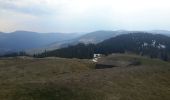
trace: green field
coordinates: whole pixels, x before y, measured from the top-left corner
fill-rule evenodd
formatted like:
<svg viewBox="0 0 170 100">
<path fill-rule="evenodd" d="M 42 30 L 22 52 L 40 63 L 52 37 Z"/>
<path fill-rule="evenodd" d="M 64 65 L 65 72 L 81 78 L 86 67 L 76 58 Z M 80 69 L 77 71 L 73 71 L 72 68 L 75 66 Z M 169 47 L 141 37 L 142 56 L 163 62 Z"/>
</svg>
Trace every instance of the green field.
<svg viewBox="0 0 170 100">
<path fill-rule="evenodd" d="M 95 69 L 95 64 L 89 60 L 72 59 L 56 58 L 44 58 L 40 59 L 30 58 L 10 58 L 0 59 L 0 100 L 170 100 L 170 63 L 166 62 L 156 59 L 150 59 L 145 57 L 141 57 L 134 55 L 129 55 L 115 54 L 102 59 L 114 61 L 125 62 L 134 60 L 134 59 L 140 62 L 140 65 L 131 66 L 125 67 L 117 67 L 105 69 Z"/>
</svg>

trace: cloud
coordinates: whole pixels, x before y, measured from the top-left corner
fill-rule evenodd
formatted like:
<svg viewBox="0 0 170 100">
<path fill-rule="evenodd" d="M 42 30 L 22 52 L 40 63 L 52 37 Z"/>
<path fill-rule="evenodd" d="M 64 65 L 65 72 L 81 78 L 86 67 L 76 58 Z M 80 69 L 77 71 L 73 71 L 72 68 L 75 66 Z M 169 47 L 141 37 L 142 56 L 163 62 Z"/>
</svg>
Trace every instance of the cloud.
<svg viewBox="0 0 170 100">
<path fill-rule="evenodd" d="M 92 12 L 96 13 L 96 9 L 99 13 L 99 10 L 101 10 L 101 12 L 106 12 L 117 13 L 121 14 L 122 13 L 126 14 L 138 12 L 142 12 L 148 10 L 157 10 L 157 9 L 161 10 L 165 10 L 169 8 L 170 8 L 169 5 L 170 2 L 167 0 L 0 0 L 0 8 L 3 9 L 15 11 L 24 13 L 37 14 L 80 14 L 85 13 Z"/>
<path fill-rule="evenodd" d="M 12 11 L 17 12 L 30 14 L 35 15 L 51 14 L 51 13 L 47 5 L 43 3 L 45 3 L 46 2 L 41 2 L 38 0 L 0 0 L 0 9 Z"/>
<path fill-rule="evenodd" d="M 23 30 L 39 31 L 43 32 L 56 31 L 66 32 L 85 31 L 90 31 L 103 29 L 107 30 L 122 29 L 145 30 L 152 29 L 170 29 L 170 5 L 169 7 L 170 1 L 168 0 L 0 0 L 0 24 L 5 24 L 4 27 L 0 26 L 0 30 L 4 31 Z"/>
</svg>

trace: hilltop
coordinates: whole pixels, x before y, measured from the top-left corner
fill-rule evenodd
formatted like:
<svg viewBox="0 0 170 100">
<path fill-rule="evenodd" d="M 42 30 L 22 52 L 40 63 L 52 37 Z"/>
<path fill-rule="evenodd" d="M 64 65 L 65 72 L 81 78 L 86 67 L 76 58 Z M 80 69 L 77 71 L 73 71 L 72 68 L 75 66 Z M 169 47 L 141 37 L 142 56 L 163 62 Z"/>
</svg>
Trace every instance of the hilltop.
<svg viewBox="0 0 170 100">
<path fill-rule="evenodd" d="M 106 60 L 107 61 L 128 62 L 135 59 L 141 63 L 138 65 L 134 65 L 101 69 L 95 69 L 95 64 L 90 60 L 71 59 L 50 57 L 51 58 L 8 58 L 0 59 L 0 93 L 0 98 L 3 100 L 65 100 L 145 100 L 169 100 L 170 98 L 170 63 L 162 61 L 158 59 L 151 59 L 135 55 L 113 54 L 114 55 L 105 56 L 101 58 L 102 61 Z"/>
</svg>

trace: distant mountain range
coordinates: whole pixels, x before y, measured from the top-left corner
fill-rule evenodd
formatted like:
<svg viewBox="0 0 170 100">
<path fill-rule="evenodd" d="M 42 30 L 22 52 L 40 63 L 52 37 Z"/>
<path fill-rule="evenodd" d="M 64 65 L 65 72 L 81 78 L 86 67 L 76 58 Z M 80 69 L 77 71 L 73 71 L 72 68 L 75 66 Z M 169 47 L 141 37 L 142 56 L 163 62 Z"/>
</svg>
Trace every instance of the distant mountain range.
<svg viewBox="0 0 170 100">
<path fill-rule="evenodd" d="M 50 44 L 54 42 L 58 42 L 70 39 L 76 38 L 81 35 L 80 34 L 72 33 L 68 34 L 60 33 L 39 33 L 35 32 L 21 31 L 14 31 L 16 32 L 9 33 L 5 33 L 1 32 L 0 35 L 0 54 L 2 54 L 10 52 L 19 51 L 23 51 L 36 48 L 40 48 L 45 47 Z"/>
<path fill-rule="evenodd" d="M 130 33 L 141 32 L 139 31 L 131 31 L 119 30 L 117 31 L 97 31 L 89 33 L 84 34 L 72 33 L 68 34 L 64 33 L 41 33 L 25 31 L 17 31 L 9 33 L 6 33 L 0 32 L 0 54 L 2 54 L 19 51 L 25 51 L 30 54 L 39 53 L 40 53 L 46 50 L 53 50 L 69 46 L 70 45 L 75 45 L 79 43 L 86 43 L 84 44 L 92 43 L 96 44 L 101 42 L 107 39 L 117 36 L 121 34 L 125 34 Z M 160 30 L 155 30 L 153 31 L 149 31 L 150 33 L 159 34 L 163 34 L 169 36 L 170 36 L 170 31 Z"/>
<path fill-rule="evenodd" d="M 131 32 L 133 33 L 123 34 L 119 35 L 103 41 L 97 44 L 79 44 L 72 46 L 51 51 L 45 52 L 41 54 L 37 55 L 37 57 L 43 57 L 54 56 L 68 58 L 79 58 L 86 59 L 93 58 L 93 54 L 96 53 L 108 55 L 108 54 L 117 53 L 131 53 L 141 55 L 148 56 L 152 58 L 158 58 L 168 61 L 166 60 L 170 60 L 170 37 L 160 34 L 155 34 L 143 32 Z"/>
<path fill-rule="evenodd" d="M 96 44 L 112 37 L 114 37 L 118 35 L 127 33 L 127 31 L 94 31 L 96 32 L 87 33 L 79 37 L 73 39 L 57 42 L 53 42 L 55 43 L 50 44 L 46 47 L 43 49 L 49 50 L 56 49 L 69 46 L 70 45 L 75 45 L 79 43 L 86 43 L 84 44 L 92 43 Z"/>
<path fill-rule="evenodd" d="M 154 30 L 150 31 L 146 31 L 150 33 L 161 34 L 165 35 L 170 36 L 170 31 L 164 30 Z"/>
<path fill-rule="evenodd" d="M 40 53 L 46 50 L 49 51 L 49 50 L 53 50 L 61 48 L 70 46 L 71 45 L 75 45 L 79 43 L 86 43 L 84 44 L 92 43 L 96 44 L 101 42 L 107 39 L 123 34 L 134 33 L 141 32 L 143 31 L 129 31 L 123 30 L 120 30 L 116 31 L 98 31 L 87 33 L 79 37 L 73 39 L 69 39 L 64 41 L 57 42 L 59 41 L 50 44 L 45 47 L 41 48 L 39 48 L 28 50 L 27 51 L 29 54 Z M 170 36 L 170 31 L 160 30 L 155 30 L 153 31 L 145 31 L 147 32 L 157 34 L 163 34 L 169 36 Z"/>
</svg>

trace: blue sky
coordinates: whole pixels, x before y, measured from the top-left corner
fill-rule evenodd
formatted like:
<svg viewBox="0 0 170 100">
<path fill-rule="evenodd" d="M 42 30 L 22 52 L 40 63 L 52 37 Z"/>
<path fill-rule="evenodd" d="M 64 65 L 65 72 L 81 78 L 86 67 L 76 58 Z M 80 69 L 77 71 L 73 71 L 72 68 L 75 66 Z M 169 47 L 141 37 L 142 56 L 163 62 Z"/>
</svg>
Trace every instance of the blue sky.
<svg viewBox="0 0 170 100">
<path fill-rule="evenodd" d="M 87 32 L 99 30 L 122 30 L 120 29 L 129 30 L 170 30 L 170 5 L 169 7 L 170 1 L 168 0 L 0 0 L 0 31 L 9 32 L 19 30 L 23 30 L 41 32 Z"/>
</svg>

